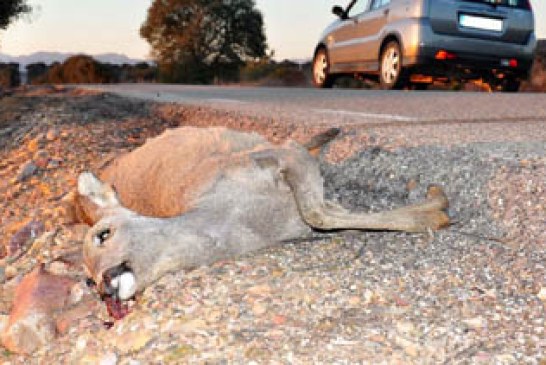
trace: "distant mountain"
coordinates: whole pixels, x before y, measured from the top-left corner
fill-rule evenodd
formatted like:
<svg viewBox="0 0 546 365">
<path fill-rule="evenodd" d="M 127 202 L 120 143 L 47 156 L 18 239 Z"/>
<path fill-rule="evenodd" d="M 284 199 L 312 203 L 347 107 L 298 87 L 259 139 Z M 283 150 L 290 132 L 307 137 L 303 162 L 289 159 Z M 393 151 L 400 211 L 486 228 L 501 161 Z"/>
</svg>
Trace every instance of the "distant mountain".
<svg viewBox="0 0 546 365">
<path fill-rule="evenodd" d="M 36 52 L 28 55 L 18 56 L 11 56 L 6 54 L 0 53 L 0 63 L 7 63 L 14 62 L 19 63 L 21 68 L 25 68 L 26 65 L 41 62 L 48 64 L 48 65 L 55 62 L 62 62 L 71 56 L 78 54 L 78 53 L 45 52 Z M 103 53 L 105 54 L 91 55 L 94 59 L 104 63 L 121 64 L 134 64 L 142 62 L 148 62 L 150 61 L 139 59 L 133 59 L 123 54 L 111 53 Z"/>
</svg>

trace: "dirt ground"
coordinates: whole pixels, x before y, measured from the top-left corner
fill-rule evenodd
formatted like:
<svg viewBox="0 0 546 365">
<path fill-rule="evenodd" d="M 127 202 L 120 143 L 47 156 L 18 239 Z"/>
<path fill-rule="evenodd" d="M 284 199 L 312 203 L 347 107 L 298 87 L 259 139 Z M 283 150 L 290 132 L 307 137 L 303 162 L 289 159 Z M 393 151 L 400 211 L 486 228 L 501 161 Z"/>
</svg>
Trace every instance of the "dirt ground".
<svg viewBox="0 0 546 365">
<path fill-rule="evenodd" d="M 518 125 L 428 126 L 424 129 L 346 129 L 320 157 L 328 197 L 353 210 L 378 210 L 418 201 L 430 183 L 443 185 L 451 202 L 452 227 L 433 234 L 414 234 L 354 231 L 315 235 L 307 241 L 291 243 L 187 272 L 167 275 L 138 298 L 127 317 L 114 323 L 99 300 L 60 329 L 57 338 L 28 358 L 0 348 L 0 363 L 17 364 L 327 364 L 546 364 L 545 308 L 546 292 L 546 179 L 545 122 Z M 74 188 L 78 174 L 85 170 L 95 171 L 116 155 L 135 148 L 167 128 L 185 125 L 225 125 L 236 129 L 258 131 L 277 143 L 289 137 L 303 142 L 320 128 L 301 127 L 284 120 L 260 120 L 213 110 L 166 104 L 162 105 L 64 88 L 44 87 L 23 90 L 0 99 L 0 259 L 0 331 L 9 317 L 15 286 L 41 261 L 50 272 L 66 275 L 78 281 L 82 291 L 86 291 L 81 264 L 81 243 L 86 227 L 64 225 L 61 201 Z M 33 223 L 38 239 L 17 240 L 17 232 Z"/>
</svg>

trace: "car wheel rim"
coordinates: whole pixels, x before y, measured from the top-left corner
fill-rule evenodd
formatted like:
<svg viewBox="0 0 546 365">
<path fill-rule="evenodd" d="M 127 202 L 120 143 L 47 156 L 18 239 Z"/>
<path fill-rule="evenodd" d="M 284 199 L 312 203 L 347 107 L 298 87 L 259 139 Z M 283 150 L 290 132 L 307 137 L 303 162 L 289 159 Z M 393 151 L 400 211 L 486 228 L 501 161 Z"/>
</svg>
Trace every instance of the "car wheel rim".
<svg viewBox="0 0 546 365">
<path fill-rule="evenodd" d="M 328 61 L 326 55 L 323 53 L 319 53 L 321 54 L 318 54 L 315 60 L 313 73 L 314 73 L 315 80 L 317 84 L 323 84 L 325 80 L 327 75 Z"/>
<path fill-rule="evenodd" d="M 383 79 L 386 84 L 393 84 L 396 80 L 398 76 L 399 72 L 400 59 L 398 50 L 394 48 L 388 48 L 383 57 L 382 66 L 381 70 Z"/>
</svg>

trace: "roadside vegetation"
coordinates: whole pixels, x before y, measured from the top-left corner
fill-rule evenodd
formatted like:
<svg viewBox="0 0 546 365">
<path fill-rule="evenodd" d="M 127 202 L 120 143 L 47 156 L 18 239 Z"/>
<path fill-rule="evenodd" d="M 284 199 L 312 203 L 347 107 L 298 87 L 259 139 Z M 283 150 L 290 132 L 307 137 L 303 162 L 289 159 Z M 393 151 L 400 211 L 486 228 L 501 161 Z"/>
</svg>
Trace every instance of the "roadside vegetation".
<svg viewBox="0 0 546 365">
<path fill-rule="evenodd" d="M 50 65 L 43 63 L 39 63 L 31 64 L 26 67 L 28 84 L 62 84 L 69 83 L 73 84 L 80 83 L 111 83 L 152 82 L 156 81 L 157 77 L 157 67 L 144 62 L 133 65 L 127 64 L 119 65 L 100 62 L 87 55 L 77 55 L 69 58 L 64 63 L 54 63 Z"/>
<path fill-rule="evenodd" d="M 140 30 L 141 36 L 150 44 L 152 56 L 159 69 L 159 81 L 206 84 L 239 81 L 239 70 L 249 63 L 256 62 L 265 57 L 267 47 L 262 14 L 257 8 L 254 0 L 221 1 L 217 0 L 181 0 L 171 1 L 155 0 L 149 8 L 147 18 Z"/>
<path fill-rule="evenodd" d="M 2 0 L 0 3 L 0 29 L 7 29 L 8 25 L 22 15 L 30 12 L 31 8 L 25 0 Z"/>
</svg>

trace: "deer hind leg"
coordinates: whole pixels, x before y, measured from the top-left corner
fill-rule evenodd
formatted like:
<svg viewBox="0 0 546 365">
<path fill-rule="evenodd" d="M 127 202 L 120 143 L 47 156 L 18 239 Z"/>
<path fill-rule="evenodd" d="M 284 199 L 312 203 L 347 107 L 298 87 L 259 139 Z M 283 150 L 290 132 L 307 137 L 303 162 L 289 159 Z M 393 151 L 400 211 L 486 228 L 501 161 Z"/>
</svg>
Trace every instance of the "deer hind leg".
<svg viewBox="0 0 546 365">
<path fill-rule="evenodd" d="M 311 156 L 300 146 L 294 144 L 289 146 L 291 148 L 278 151 L 271 151 L 267 158 L 270 164 L 275 153 L 278 160 L 277 163 L 293 193 L 300 215 L 307 224 L 314 228 L 322 230 L 351 229 L 374 230 L 385 230 L 415 232 L 422 232 L 430 229 L 436 230 L 449 225 L 449 218 L 445 211 L 449 205 L 445 194 L 439 186 L 431 186 L 428 191 L 426 199 L 420 203 L 378 213 L 363 213 L 351 212 L 332 202 L 324 200 L 323 180 L 316 160 Z"/>
</svg>

